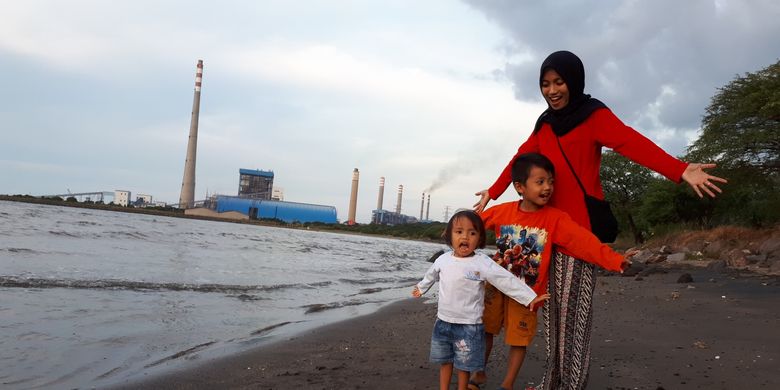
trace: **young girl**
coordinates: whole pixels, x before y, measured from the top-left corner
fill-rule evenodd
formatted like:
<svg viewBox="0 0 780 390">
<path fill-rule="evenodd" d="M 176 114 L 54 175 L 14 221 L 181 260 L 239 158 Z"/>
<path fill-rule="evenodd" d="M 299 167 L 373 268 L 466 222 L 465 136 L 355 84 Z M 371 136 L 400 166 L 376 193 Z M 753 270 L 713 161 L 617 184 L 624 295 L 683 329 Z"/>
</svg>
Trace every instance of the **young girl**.
<svg viewBox="0 0 780 390">
<path fill-rule="evenodd" d="M 529 305 L 531 309 L 538 303 L 549 298 L 549 294 L 538 295 L 519 278 L 497 264 L 484 254 L 475 253 L 476 248 L 485 248 L 486 234 L 483 222 L 477 214 L 469 210 L 465 210 L 456 213 L 449 221 L 444 236 L 446 243 L 453 249 L 437 258 L 424 277 L 414 288 L 412 295 L 418 298 L 431 287 L 435 282 L 439 280 L 439 294 L 437 318 L 432 335 L 430 358 L 431 362 L 441 364 L 439 381 L 440 389 L 448 389 L 453 368 L 457 370 L 458 390 L 466 390 L 470 372 L 483 370 L 485 359 L 485 338 L 482 320 L 484 305 L 485 282 L 488 282 L 509 297 L 524 305 Z"/>
</svg>

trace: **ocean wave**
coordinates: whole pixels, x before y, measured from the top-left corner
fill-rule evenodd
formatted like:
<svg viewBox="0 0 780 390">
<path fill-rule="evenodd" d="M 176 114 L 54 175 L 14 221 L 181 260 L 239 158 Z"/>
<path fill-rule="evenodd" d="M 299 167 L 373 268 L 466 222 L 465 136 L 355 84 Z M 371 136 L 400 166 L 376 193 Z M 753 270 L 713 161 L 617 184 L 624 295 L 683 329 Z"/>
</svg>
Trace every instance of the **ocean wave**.
<svg viewBox="0 0 780 390">
<path fill-rule="evenodd" d="M 355 294 L 351 295 L 352 296 L 360 295 L 364 295 L 376 293 L 387 290 L 393 288 L 391 287 L 375 287 L 373 288 L 366 288 L 359 290 L 359 292 Z"/>
<path fill-rule="evenodd" d="M 177 359 L 184 356 L 197 352 L 215 343 L 215 341 L 208 341 L 210 342 L 203 343 L 191 348 L 181 351 L 169 356 L 148 364 L 143 367 L 150 368 L 159 365 L 168 361 Z"/>
<path fill-rule="evenodd" d="M 26 248 L 0 248 L 0 251 L 5 251 L 13 253 L 24 254 L 37 254 L 41 252 Z"/>
<path fill-rule="evenodd" d="M 56 231 L 50 230 L 49 233 L 53 235 L 59 236 L 63 236 L 76 238 L 80 238 L 82 236 L 81 235 L 76 233 L 64 231 Z"/>
<path fill-rule="evenodd" d="M 345 301 L 328 303 L 320 304 L 313 304 L 300 306 L 305 309 L 305 314 L 309 314 L 328 310 L 341 308 L 351 306 L 355 306 L 370 303 L 382 303 L 385 301 L 375 301 L 353 300 Z"/>
<path fill-rule="evenodd" d="M 357 285 L 368 285 L 380 283 L 393 283 L 397 281 L 397 278 L 375 278 L 369 279 L 371 278 L 361 279 L 352 279 L 342 278 L 337 280 L 340 282 Z"/>
<path fill-rule="evenodd" d="M 270 298 L 266 298 L 255 295 L 244 294 L 240 294 L 238 295 L 230 295 L 228 296 L 234 297 L 238 299 L 243 302 L 256 301 L 264 300 L 268 300 Z"/>
<path fill-rule="evenodd" d="M 279 323 L 268 326 L 251 332 L 251 335 L 254 336 L 266 333 L 270 331 L 271 330 L 290 324 L 304 322 L 302 321 L 286 321 Z"/>
<path fill-rule="evenodd" d="M 247 300 L 253 300 L 248 292 L 264 292 L 288 289 L 314 289 L 326 286 L 333 282 L 327 281 L 314 283 L 294 284 L 262 285 L 201 284 L 181 283 L 171 282 L 167 283 L 111 279 L 103 280 L 50 279 L 12 276 L 0 276 L 0 287 L 23 288 L 58 288 L 114 290 L 151 291 L 185 291 L 213 293 L 240 294 L 236 297 L 242 300 L 241 295 L 246 295 Z"/>
<path fill-rule="evenodd" d="M 356 267 L 355 270 L 362 273 L 388 273 L 408 270 L 408 269 L 412 268 L 412 264 L 408 262 L 403 262 L 393 263 L 385 261 L 374 261 L 370 262 L 364 262 L 377 265 L 374 267 Z"/>
</svg>

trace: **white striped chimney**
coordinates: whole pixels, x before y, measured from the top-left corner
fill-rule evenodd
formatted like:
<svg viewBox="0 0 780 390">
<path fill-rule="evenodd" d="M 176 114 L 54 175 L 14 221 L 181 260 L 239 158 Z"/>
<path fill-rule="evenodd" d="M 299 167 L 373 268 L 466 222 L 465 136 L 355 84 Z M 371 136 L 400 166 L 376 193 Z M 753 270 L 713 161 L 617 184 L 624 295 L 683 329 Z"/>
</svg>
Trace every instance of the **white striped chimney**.
<svg viewBox="0 0 780 390">
<path fill-rule="evenodd" d="M 427 202 L 426 213 L 425 220 L 429 220 L 430 202 L 430 194 L 428 194 L 427 198 Z"/>
<path fill-rule="evenodd" d="M 385 182 L 385 177 L 380 177 L 379 188 L 378 199 L 377 206 L 377 210 L 382 210 L 383 204 L 383 197 Z"/>
<path fill-rule="evenodd" d="M 399 185 L 398 190 L 398 195 L 396 209 L 396 213 L 399 214 L 401 213 L 402 198 L 403 190 L 403 185 Z"/>
<path fill-rule="evenodd" d="M 202 79 L 203 67 L 203 61 L 198 59 L 197 67 L 190 128 L 185 165 L 182 184 L 179 203 L 179 208 L 187 209 L 194 207 L 195 179 L 198 127 L 199 111 Z"/>
<path fill-rule="evenodd" d="M 423 220 L 425 201 L 425 194 L 423 191 L 422 196 L 420 211 L 420 219 L 421 221 Z"/>
<path fill-rule="evenodd" d="M 359 175 L 359 170 L 355 167 L 353 171 L 350 201 L 349 205 L 348 222 L 349 225 L 355 225 L 356 209 L 358 191 Z"/>
</svg>

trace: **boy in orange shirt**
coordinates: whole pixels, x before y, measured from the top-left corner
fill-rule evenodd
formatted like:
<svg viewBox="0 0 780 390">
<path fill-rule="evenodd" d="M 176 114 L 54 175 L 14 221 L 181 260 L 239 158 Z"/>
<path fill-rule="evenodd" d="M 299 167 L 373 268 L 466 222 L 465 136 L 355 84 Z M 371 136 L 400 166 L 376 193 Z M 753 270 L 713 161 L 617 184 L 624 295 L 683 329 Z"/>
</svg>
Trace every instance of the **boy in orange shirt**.
<svg viewBox="0 0 780 390">
<path fill-rule="evenodd" d="M 575 222 L 564 212 L 552 207 L 545 207 L 553 191 L 554 168 L 549 159 L 539 153 L 527 153 L 517 157 L 512 166 L 513 187 L 522 196 L 521 200 L 497 205 L 484 211 L 481 215 L 487 229 L 496 233 L 498 251 L 493 259 L 522 279 L 539 295 L 547 293 L 548 278 L 553 244 L 576 257 L 600 266 L 604 269 L 622 273 L 630 264 L 629 258 L 637 252 L 626 253 L 626 258 L 600 242 L 592 233 Z M 526 348 L 531 342 L 536 331 L 537 313 L 509 299 L 505 299 L 500 292 L 488 285 L 486 292 L 483 319 L 486 335 L 486 362 L 492 348 L 494 335 L 499 333 L 503 325 L 505 329 L 505 341 L 510 347 L 506 373 L 501 389 L 512 389 L 526 354 Z M 485 372 L 478 372 L 471 378 L 470 389 L 478 388 L 478 383 L 485 383 Z"/>
</svg>

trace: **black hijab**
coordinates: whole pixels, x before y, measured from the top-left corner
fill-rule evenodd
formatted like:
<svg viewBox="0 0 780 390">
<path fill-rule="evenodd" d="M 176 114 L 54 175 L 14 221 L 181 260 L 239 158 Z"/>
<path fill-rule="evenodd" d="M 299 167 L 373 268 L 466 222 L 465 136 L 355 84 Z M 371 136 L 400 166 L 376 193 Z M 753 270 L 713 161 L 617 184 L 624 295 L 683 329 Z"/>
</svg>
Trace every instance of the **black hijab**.
<svg viewBox="0 0 780 390">
<path fill-rule="evenodd" d="M 570 95 L 568 104 L 560 110 L 555 110 L 550 107 L 541 114 L 536 123 L 534 133 L 538 131 L 546 121 L 550 124 L 554 133 L 558 136 L 562 136 L 568 133 L 585 120 L 597 109 L 607 107 L 602 102 L 584 93 L 585 76 L 583 63 L 576 55 L 568 51 L 557 51 L 548 56 L 541 64 L 539 82 L 540 88 L 545 72 L 551 69 L 556 71 L 566 83 Z"/>
</svg>

